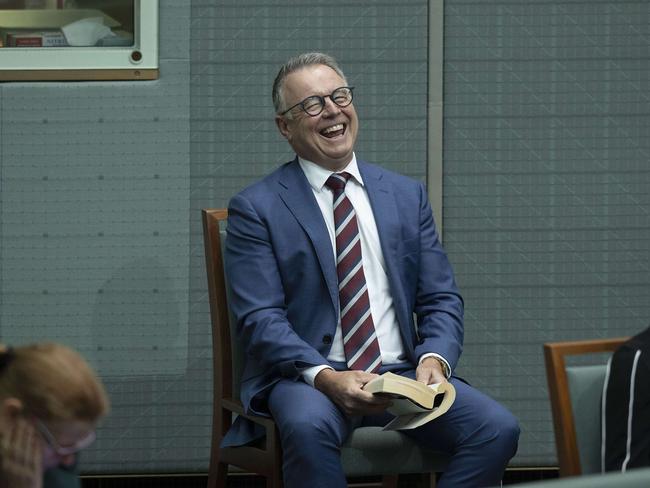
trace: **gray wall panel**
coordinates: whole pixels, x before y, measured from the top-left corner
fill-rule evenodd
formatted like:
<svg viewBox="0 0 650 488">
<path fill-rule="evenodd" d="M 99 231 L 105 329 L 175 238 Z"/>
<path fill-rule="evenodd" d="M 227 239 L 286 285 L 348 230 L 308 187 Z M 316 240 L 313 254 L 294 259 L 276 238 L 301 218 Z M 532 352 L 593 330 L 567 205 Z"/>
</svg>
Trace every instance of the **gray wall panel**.
<svg viewBox="0 0 650 488">
<path fill-rule="evenodd" d="M 18 344 L 38 338 L 61 340 L 81 350 L 107 382 L 114 405 L 113 413 L 106 421 L 97 446 L 85 456 L 85 469 L 110 469 L 111 463 L 97 461 L 99 449 L 108 460 L 119 450 L 128 451 L 140 434 L 136 424 L 149 416 L 156 396 L 149 396 L 144 406 L 121 394 L 120 382 L 161 383 L 160 389 L 172 390 L 174 377 L 185 378 L 188 369 L 189 205 L 189 62 L 162 60 L 162 79 L 154 82 L 6 84 L 3 91 L 3 129 L 2 230 L 2 340 Z M 118 469 L 142 470 L 149 453 L 130 454 L 127 462 L 121 460 Z M 160 426 L 153 438 L 170 435 L 168 415 L 160 414 L 156 420 Z M 133 428 L 119 428 L 121 414 Z M 113 432 L 120 433 L 113 444 L 108 444 Z"/>
<path fill-rule="evenodd" d="M 355 102 L 361 121 L 358 155 L 424 181 L 427 173 L 427 2 L 420 0 L 328 3 L 162 0 L 160 7 L 160 80 L 140 83 L 1 83 L 0 87 L 0 332 L 3 340 L 19 341 L 48 337 L 77 346 L 103 374 L 113 401 L 113 411 L 102 427 L 96 445 L 83 456 L 86 472 L 198 471 L 207 469 L 211 404 L 211 360 L 209 319 L 199 210 L 205 206 L 223 207 L 234 193 L 293 156 L 274 126 L 269 88 L 281 61 L 304 50 L 324 50 L 337 56 L 356 90 Z M 555 458 L 541 351 L 543 341 L 619 335 L 638 331 L 649 322 L 650 109 L 648 105 L 650 14 L 647 1 L 484 1 L 445 0 L 444 129 L 444 197 L 445 241 L 467 304 L 466 346 L 459 373 L 509 406 L 521 420 L 523 433 L 515 465 L 554 464 Z"/>
<path fill-rule="evenodd" d="M 147 472 L 173 469 L 184 470 L 205 466 L 210 438 L 203 435 L 210 418 L 210 378 L 206 375 L 209 350 L 201 356 L 192 346 L 189 318 L 190 256 L 189 224 L 190 188 L 189 28 L 190 0 L 179 2 L 161 1 L 160 80 L 149 82 L 5 83 L 0 86 L 1 200 L 1 286 L 0 333 L 3 341 L 17 343 L 47 339 L 62 341 L 79 349 L 97 369 L 107 385 L 112 402 L 112 411 L 101 427 L 96 444 L 84 454 L 83 470 L 93 472 Z"/>
<path fill-rule="evenodd" d="M 445 240 L 466 300 L 466 343 L 459 373 L 507 404 L 521 420 L 522 435 L 515 465 L 555 464 L 555 452 L 541 346 L 546 341 L 617 336 L 638 332 L 650 322 L 650 173 L 647 168 L 650 151 L 649 52 L 650 9 L 647 2 L 515 1 L 478 2 L 445 0 L 445 75 L 444 190 Z"/>
</svg>

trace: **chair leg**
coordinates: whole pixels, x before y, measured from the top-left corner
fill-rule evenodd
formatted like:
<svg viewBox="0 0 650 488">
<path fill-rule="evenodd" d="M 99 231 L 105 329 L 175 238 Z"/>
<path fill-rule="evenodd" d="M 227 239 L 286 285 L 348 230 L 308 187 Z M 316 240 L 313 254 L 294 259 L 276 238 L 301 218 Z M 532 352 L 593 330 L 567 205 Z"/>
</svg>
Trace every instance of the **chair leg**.
<svg viewBox="0 0 650 488">
<path fill-rule="evenodd" d="M 283 488 L 283 483 L 281 475 L 281 470 L 280 473 L 275 473 L 266 477 L 266 488 Z"/>
<path fill-rule="evenodd" d="M 398 475 L 384 475 L 382 478 L 382 488 L 397 488 L 398 486 Z"/>
<path fill-rule="evenodd" d="M 429 483 L 428 488 L 435 488 L 436 486 L 436 473 L 434 472 L 428 474 L 429 478 Z"/>
<path fill-rule="evenodd" d="M 207 488 L 225 488 L 226 486 L 228 470 L 228 463 L 215 463 L 216 467 L 211 465 L 209 472 Z"/>
</svg>

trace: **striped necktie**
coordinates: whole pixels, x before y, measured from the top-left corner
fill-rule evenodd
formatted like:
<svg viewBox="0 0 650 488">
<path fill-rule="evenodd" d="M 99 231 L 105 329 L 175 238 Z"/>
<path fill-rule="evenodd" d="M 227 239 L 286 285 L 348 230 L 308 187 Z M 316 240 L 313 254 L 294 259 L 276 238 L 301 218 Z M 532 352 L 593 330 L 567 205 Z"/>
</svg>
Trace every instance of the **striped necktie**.
<svg viewBox="0 0 650 488">
<path fill-rule="evenodd" d="M 370 309 L 369 299 L 362 261 L 360 235 L 355 211 L 344 190 L 350 173 L 333 173 L 324 184 L 333 191 L 333 205 L 336 241 L 337 271 L 339 286 L 340 316 L 344 348 L 347 364 L 351 370 L 361 370 L 369 372 L 377 372 L 381 364 L 380 350 Z"/>
</svg>

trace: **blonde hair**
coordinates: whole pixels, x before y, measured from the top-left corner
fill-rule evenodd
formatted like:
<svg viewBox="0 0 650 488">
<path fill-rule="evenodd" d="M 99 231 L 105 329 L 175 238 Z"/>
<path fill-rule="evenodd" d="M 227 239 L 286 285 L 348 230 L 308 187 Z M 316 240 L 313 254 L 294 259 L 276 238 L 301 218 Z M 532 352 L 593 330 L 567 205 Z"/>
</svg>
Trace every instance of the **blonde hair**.
<svg viewBox="0 0 650 488">
<path fill-rule="evenodd" d="M 80 354 L 66 346 L 54 343 L 39 343 L 8 349 L 0 344 L 0 356 L 4 356 L 5 360 L 0 362 L 3 366 L 0 370 L 0 399 L 12 397 L 18 398 L 24 405 L 25 411 L 45 421 L 63 421 L 78 420 L 96 422 L 109 411 L 109 401 L 104 387 L 94 371 Z"/>
</svg>

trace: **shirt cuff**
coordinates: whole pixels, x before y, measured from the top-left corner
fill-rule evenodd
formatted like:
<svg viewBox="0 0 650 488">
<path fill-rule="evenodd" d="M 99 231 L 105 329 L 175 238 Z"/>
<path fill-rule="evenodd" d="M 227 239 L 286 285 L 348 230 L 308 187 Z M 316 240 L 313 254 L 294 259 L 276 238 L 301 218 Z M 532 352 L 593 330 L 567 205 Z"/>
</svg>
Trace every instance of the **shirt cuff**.
<svg viewBox="0 0 650 488">
<path fill-rule="evenodd" d="M 451 369 L 449 364 L 445 358 L 440 355 L 436 353 L 426 353 L 421 356 L 419 360 L 418 365 L 422 363 L 424 359 L 429 357 L 433 357 L 437 359 L 440 363 L 443 369 L 443 373 L 448 380 L 451 375 Z"/>
<path fill-rule="evenodd" d="M 300 373 L 304 381 L 311 386 L 314 387 L 314 383 L 316 375 L 324 369 L 329 369 L 333 370 L 332 366 L 325 365 L 313 366 L 315 367 L 304 368 Z"/>
</svg>

